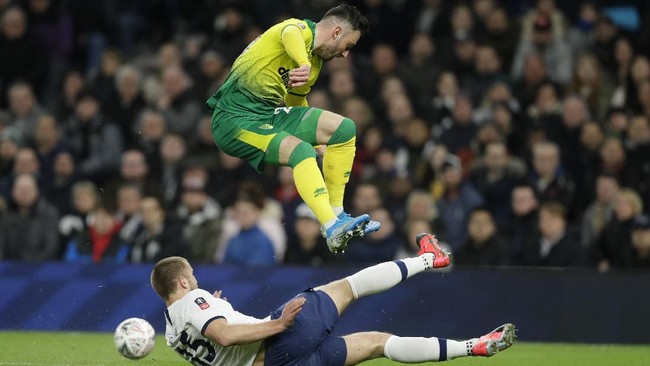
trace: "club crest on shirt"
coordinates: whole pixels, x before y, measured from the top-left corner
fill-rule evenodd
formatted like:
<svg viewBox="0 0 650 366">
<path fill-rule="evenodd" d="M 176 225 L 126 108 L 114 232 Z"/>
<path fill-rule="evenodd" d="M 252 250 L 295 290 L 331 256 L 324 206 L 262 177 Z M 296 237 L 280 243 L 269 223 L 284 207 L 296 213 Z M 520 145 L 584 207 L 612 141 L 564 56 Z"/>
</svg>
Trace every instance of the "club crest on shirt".
<svg viewBox="0 0 650 366">
<path fill-rule="evenodd" d="M 300 28 L 304 30 L 305 28 L 306 30 L 306 26 L 302 23 L 297 23 L 297 24 Z"/>
<path fill-rule="evenodd" d="M 210 307 L 209 303 L 202 297 L 199 297 L 194 300 L 194 302 L 203 310 L 204 310 Z"/>
</svg>

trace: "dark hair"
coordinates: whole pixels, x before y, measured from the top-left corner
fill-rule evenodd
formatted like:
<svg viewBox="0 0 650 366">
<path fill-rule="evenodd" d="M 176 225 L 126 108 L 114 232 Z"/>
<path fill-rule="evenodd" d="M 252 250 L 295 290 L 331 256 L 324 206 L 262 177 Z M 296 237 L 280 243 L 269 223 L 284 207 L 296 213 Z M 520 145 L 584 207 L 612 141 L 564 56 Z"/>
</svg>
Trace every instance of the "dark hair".
<svg viewBox="0 0 650 366">
<path fill-rule="evenodd" d="M 351 5 L 346 4 L 342 4 L 332 8 L 325 13 L 322 19 L 325 19 L 331 17 L 335 17 L 339 19 L 344 20 L 351 25 L 352 29 L 361 32 L 361 34 L 366 34 L 369 30 L 369 23 L 366 17 L 360 13 L 358 9 Z"/>
<path fill-rule="evenodd" d="M 565 221 L 566 221 L 567 215 L 567 211 L 565 207 L 560 203 L 555 201 L 548 201 L 550 202 L 543 203 L 540 207 L 540 211 L 545 211 L 552 215 L 552 216 L 561 218 Z"/>
</svg>

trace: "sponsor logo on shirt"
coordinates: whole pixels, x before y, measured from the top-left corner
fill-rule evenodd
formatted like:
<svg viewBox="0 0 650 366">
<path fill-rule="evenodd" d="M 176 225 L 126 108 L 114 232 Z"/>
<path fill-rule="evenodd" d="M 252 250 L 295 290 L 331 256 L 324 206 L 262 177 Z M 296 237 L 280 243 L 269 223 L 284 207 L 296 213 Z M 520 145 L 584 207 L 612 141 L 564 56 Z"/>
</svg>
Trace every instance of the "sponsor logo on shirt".
<svg viewBox="0 0 650 366">
<path fill-rule="evenodd" d="M 199 306 L 201 310 L 204 310 L 210 307 L 210 306 L 207 302 L 203 297 L 197 297 L 194 302 Z"/>
</svg>

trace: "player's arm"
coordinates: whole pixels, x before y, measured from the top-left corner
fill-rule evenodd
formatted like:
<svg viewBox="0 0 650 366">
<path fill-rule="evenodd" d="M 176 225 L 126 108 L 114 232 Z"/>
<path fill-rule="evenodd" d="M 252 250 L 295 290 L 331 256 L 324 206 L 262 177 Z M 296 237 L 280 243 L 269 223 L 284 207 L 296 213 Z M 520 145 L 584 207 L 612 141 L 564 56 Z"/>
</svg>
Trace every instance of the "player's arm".
<svg viewBox="0 0 650 366">
<path fill-rule="evenodd" d="M 282 43 L 288 55 L 299 65 L 298 68 L 292 69 L 290 72 L 290 83 L 291 87 L 299 87 L 305 85 L 308 81 L 311 70 L 311 66 L 303 37 L 302 32 L 297 25 L 288 25 L 282 30 L 281 35 Z"/>
<path fill-rule="evenodd" d="M 279 318 L 255 324 L 229 324 L 225 318 L 218 318 L 209 322 L 204 332 L 205 336 L 215 341 L 223 346 L 227 346 L 239 344 L 245 344 L 262 340 L 266 338 L 279 333 L 290 327 L 294 319 L 301 310 L 305 302 L 305 298 L 299 297 L 288 302 L 284 307 L 281 315 Z"/>
</svg>

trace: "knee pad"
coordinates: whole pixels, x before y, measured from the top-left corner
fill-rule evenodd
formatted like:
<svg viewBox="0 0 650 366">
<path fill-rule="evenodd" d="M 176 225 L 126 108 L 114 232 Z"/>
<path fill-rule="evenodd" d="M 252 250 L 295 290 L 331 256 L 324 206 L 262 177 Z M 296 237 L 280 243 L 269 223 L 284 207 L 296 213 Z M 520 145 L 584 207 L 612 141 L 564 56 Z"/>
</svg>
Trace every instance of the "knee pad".
<svg viewBox="0 0 650 366">
<path fill-rule="evenodd" d="M 305 160 L 309 158 L 313 158 L 315 159 L 317 155 L 315 150 L 313 146 L 308 143 L 304 141 L 296 146 L 290 156 L 288 162 L 289 166 L 294 168 L 300 163 Z"/>
<path fill-rule="evenodd" d="M 344 117 L 341 123 L 332 136 L 328 142 L 328 146 L 329 145 L 339 144 L 347 142 L 356 137 L 356 125 L 350 118 Z"/>
</svg>

